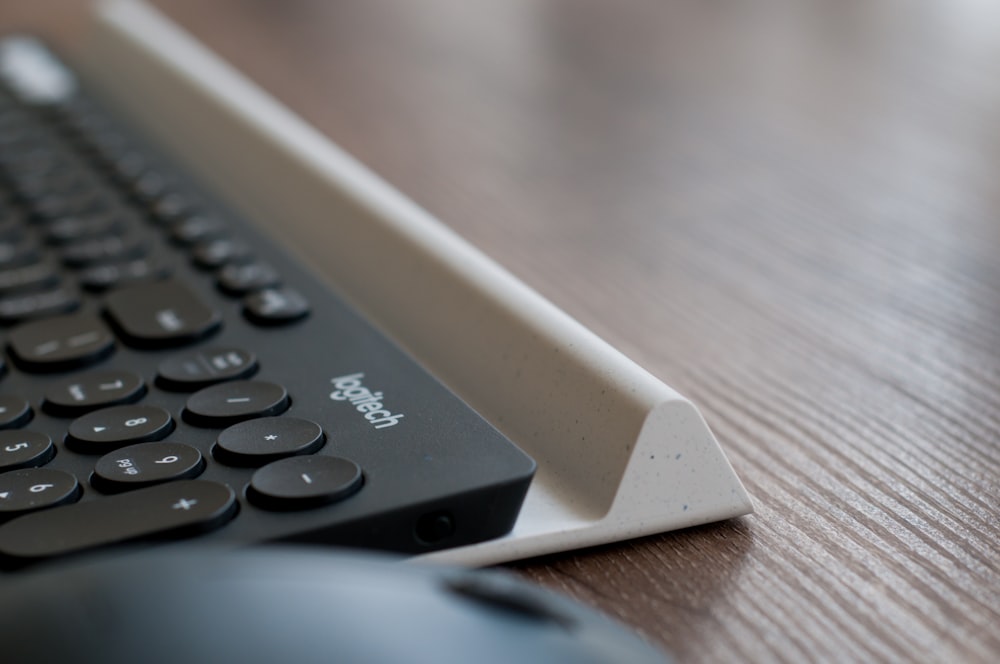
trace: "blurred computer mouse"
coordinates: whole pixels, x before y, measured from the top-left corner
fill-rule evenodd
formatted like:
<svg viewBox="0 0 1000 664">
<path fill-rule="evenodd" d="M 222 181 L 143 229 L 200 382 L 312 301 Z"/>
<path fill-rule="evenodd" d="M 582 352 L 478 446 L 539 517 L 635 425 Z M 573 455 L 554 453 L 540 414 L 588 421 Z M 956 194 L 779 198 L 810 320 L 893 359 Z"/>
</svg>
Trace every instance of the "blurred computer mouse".
<svg viewBox="0 0 1000 664">
<path fill-rule="evenodd" d="M 502 572 L 423 565 L 374 556 L 319 549 L 272 547 L 224 551 L 172 547 L 166 550 L 109 555 L 24 570 L 0 579 L 0 659 L 7 664 L 30 662 L 120 663 L 275 662 L 298 664 L 313 662 L 472 662 L 480 664 L 495 662 L 666 662 L 665 656 L 617 623 L 570 600 L 532 586 Z"/>
</svg>

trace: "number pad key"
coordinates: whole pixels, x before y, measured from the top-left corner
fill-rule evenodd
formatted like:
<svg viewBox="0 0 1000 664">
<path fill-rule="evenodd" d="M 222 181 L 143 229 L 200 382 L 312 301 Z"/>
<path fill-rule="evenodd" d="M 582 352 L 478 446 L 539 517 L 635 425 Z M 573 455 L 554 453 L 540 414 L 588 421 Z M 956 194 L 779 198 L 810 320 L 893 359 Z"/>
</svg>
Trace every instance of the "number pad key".
<svg viewBox="0 0 1000 664">
<path fill-rule="evenodd" d="M 6 429 L 18 427 L 28 422 L 33 417 L 33 411 L 29 402 L 22 397 L 11 395 L 0 395 L 0 429 Z"/>
<path fill-rule="evenodd" d="M 24 468 L 41 466 L 50 461 L 56 452 L 50 436 L 40 432 L 28 430 L 20 431 L 0 431 L 0 472 Z"/>
<path fill-rule="evenodd" d="M 50 386 L 46 391 L 43 407 L 46 411 L 55 415 L 70 416 L 79 415 L 100 408 L 137 401 L 146 393 L 145 383 L 139 375 L 128 371 L 112 370 L 91 373 L 62 380 Z"/>
<path fill-rule="evenodd" d="M 116 406 L 92 412 L 75 419 L 70 426 L 66 441 L 67 445 L 76 451 L 84 453 L 105 453 L 135 443 L 162 440 L 174 429 L 174 422 L 168 411 L 154 406 L 130 406 Z"/>
<path fill-rule="evenodd" d="M 74 476 L 63 471 L 39 468 L 30 468 L 0 474 L 0 519 L 11 517 L 28 512 L 51 507 L 74 501 L 78 498 L 81 492 L 78 482 Z"/>
<path fill-rule="evenodd" d="M 291 457 L 274 462 L 258 470 L 253 476 L 247 491 L 248 498 L 255 504 L 266 509 L 279 510 L 307 509 L 343 500 L 357 492 L 363 486 L 363 474 L 361 468 L 354 462 L 346 458 L 316 455 Z"/>
<path fill-rule="evenodd" d="M 189 445 L 171 442 L 154 442 L 127 446 L 104 456 L 96 463 L 92 484 L 99 489 L 106 492 L 118 491 L 146 486 L 166 481 L 193 478 L 200 474 L 206 465 L 199 450 Z"/>
<path fill-rule="evenodd" d="M 212 453 L 218 460 L 230 465 L 245 466 L 260 466 L 285 457 L 314 453 L 322 447 L 325 441 L 325 435 L 320 425 L 308 420 L 290 417 L 265 417 L 238 423 L 221 432 Z"/>
<path fill-rule="evenodd" d="M 284 387 L 270 382 L 241 380 L 220 384 L 205 388 L 193 394 L 188 400 L 183 415 L 185 420 L 198 426 L 213 427 L 222 427 L 253 418 L 280 414 L 288 409 L 289 397 Z"/>
</svg>

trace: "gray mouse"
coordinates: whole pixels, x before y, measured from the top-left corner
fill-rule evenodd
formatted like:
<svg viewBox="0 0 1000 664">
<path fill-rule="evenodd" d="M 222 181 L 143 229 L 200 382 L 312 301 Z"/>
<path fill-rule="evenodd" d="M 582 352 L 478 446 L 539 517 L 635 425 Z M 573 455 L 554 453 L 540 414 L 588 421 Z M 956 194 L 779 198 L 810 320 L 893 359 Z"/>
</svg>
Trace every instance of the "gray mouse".
<svg viewBox="0 0 1000 664">
<path fill-rule="evenodd" d="M 566 662 L 663 663 L 667 657 L 620 625 L 590 609 L 519 580 L 508 573 L 417 564 L 379 555 L 276 546 L 237 550 L 223 550 L 182 547 L 102 555 L 29 568 L 0 578 L 0 657 L 7 664 L 27 662 L 125 663 L 268 662 L 306 663 L 313 662 Z"/>
</svg>

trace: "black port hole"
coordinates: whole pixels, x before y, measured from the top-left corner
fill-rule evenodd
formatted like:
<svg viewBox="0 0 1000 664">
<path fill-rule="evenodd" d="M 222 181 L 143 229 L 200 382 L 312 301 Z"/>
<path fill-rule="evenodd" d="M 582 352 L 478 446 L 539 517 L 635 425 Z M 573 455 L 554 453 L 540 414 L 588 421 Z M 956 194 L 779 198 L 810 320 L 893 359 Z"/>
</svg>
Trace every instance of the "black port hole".
<svg viewBox="0 0 1000 664">
<path fill-rule="evenodd" d="M 415 538 L 422 544 L 436 544 L 446 539 L 454 534 L 455 530 L 455 525 L 453 517 L 450 513 L 443 511 L 437 511 L 425 514 L 418 519 L 415 530 Z"/>
</svg>

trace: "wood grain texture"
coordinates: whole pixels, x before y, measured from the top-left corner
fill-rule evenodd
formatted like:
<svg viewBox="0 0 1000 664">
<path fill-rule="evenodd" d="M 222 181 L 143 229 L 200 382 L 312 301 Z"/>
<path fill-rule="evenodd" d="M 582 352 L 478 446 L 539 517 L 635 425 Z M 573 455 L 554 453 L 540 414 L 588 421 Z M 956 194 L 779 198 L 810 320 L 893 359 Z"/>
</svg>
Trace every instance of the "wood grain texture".
<svg viewBox="0 0 1000 664">
<path fill-rule="evenodd" d="M 518 564 L 519 573 L 602 608 L 688 661 L 999 661 L 1000 657 L 1000 54 L 1000 10 L 991 3 L 873 2 L 517 0 L 471 3 L 449 0 L 290 1 L 162 0 L 157 5 L 320 129 L 538 290 L 699 405 L 756 502 L 757 514 L 741 520 Z"/>
</svg>

